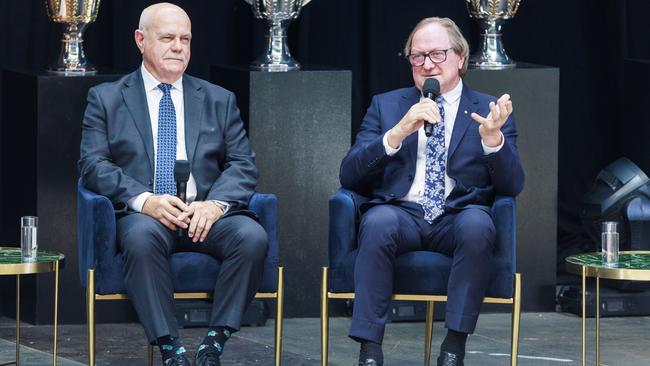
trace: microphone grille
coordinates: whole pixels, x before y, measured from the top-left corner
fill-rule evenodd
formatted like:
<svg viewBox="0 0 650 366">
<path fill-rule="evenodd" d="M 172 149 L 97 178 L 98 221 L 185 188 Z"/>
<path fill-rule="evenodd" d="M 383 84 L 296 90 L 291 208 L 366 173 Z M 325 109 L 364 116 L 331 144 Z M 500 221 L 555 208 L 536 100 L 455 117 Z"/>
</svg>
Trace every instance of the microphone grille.
<svg viewBox="0 0 650 366">
<path fill-rule="evenodd" d="M 440 94 L 440 84 L 438 80 L 434 78 L 429 78 L 425 80 L 422 91 L 425 96 L 429 94 L 433 95 L 435 97 L 434 98 L 439 96 Z"/>
<path fill-rule="evenodd" d="M 189 180 L 190 172 L 190 165 L 188 161 L 186 160 L 176 160 L 174 167 L 174 178 L 176 182 L 186 182 Z"/>
</svg>

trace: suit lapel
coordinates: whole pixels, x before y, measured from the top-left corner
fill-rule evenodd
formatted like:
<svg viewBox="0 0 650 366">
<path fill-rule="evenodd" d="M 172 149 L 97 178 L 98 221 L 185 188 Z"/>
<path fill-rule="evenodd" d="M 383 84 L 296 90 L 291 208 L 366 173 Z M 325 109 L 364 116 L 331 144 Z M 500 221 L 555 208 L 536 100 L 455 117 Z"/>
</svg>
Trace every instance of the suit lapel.
<svg viewBox="0 0 650 366">
<path fill-rule="evenodd" d="M 420 97 L 420 93 L 418 89 L 414 87 L 407 89 L 407 91 L 402 97 L 399 104 L 400 116 L 404 116 L 412 106 L 419 102 Z M 417 156 L 418 133 L 417 131 L 406 138 L 404 145 L 409 155 L 409 161 L 416 162 Z"/>
<path fill-rule="evenodd" d="M 447 160 L 449 161 L 462 139 L 468 128 L 472 123 L 476 123 L 471 117 L 471 113 L 476 112 L 479 106 L 478 101 L 474 93 L 467 85 L 463 85 L 463 89 L 452 134 L 448 151 L 448 156 Z"/>
<path fill-rule="evenodd" d="M 185 75 L 183 79 L 184 109 L 186 149 L 188 160 L 192 166 L 194 155 L 198 141 L 199 134 L 202 118 L 203 106 L 203 102 L 205 95 L 200 86 L 193 80 L 189 76 Z"/>
<path fill-rule="evenodd" d="M 123 100 L 129 111 L 144 144 L 152 173 L 154 168 L 154 159 L 153 140 L 151 128 L 151 121 L 148 109 L 148 105 L 144 89 L 144 84 L 142 78 L 140 68 L 130 75 L 125 81 L 122 91 Z"/>
</svg>

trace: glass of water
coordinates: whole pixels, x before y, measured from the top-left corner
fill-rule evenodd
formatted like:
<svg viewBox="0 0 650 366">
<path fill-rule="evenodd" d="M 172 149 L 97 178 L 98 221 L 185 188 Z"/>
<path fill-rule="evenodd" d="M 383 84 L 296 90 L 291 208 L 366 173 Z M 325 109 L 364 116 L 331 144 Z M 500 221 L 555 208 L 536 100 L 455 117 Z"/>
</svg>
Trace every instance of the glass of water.
<svg viewBox="0 0 650 366">
<path fill-rule="evenodd" d="M 37 235 L 38 237 L 38 217 L 34 216 L 22 216 L 21 219 L 21 244 L 22 256 L 24 261 L 35 261 L 37 256 L 38 244 Z"/>
<path fill-rule="evenodd" d="M 607 221 L 602 223 L 601 243 L 602 259 L 603 265 L 610 267 L 615 267 L 618 265 L 619 257 L 619 235 L 617 228 L 618 223 L 614 221 Z"/>
</svg>

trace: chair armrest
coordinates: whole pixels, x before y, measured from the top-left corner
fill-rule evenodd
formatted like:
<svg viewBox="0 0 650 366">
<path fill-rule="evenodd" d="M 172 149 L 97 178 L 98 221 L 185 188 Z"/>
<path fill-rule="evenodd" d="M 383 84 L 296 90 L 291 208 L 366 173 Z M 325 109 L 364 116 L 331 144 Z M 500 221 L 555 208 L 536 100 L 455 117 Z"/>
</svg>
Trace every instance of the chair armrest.
<svg viewBox="0 0 650 366">
<path fill-rule="evenodd" d="M 357 194 L 352 191 L 343 188 L 339 188 L 336 193 L 331 196 L 329 200 L 329 237 L 328 250 L 329 258 L 329 266 L 334 268 L 347 258 L 348 254 L 357 248 L 357 215 L 361 204 L 368 201 L 368 198 Z"/>
<path fill-rule="evenodd" d="M 279 264 L 279 254 L 278 231 L 278 206 L 277 197 L 273 194 L 254 193 L 249 202 L 249 209 L 254 212 L 259 216 L 260 221 L 259 221 L 267 233 L 268 239 L 268 251 L 266 261 L 267 261 L 276 268 Z"/>
<path fill-rule="evenodd" d="M 516 270 L 516 203 L 514 197 L 504 196 L 497 196 L 494 201 L 491 211 L 496 231 L 496 238 L 494 258 L 500 268 L 508 268 L 510 273 L 514 274 Z"/>
<path fill-rule="evenodd" d="M 86 287 L 87 276 L 87 269 L 95 269 L 100 263 L 102 258 L 111 259 L 117 254 L 115 212 L 113 206 L 107 197 L 99 195 L 84 188 L 81 179 L 78 182 L 77 207 L 77 230 L 78 250 L 80 278 L 82 285 Z"/>
<path fill-rule="evenodd" d="M 277 281 L 277 269 L 279 265 L 278 221 L 278 206 L 277 197 L 273 194 L 254 193 L 249 202 L 249 209 L 257 214 L 259 218 L 259 222 L 266 231 L 268 240 L 268 246 L 267 255 L 265 259 L 262 280 L 259 291 L 262 292 L 273 292 L 277 291 L 278 282 Z"/>
</svg>

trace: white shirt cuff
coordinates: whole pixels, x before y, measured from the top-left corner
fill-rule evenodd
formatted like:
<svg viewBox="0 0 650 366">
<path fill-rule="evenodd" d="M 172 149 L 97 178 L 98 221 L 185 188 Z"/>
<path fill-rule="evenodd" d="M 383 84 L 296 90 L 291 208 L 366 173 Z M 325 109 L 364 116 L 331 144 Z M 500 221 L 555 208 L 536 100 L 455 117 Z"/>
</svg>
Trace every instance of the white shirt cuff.
<svg viewBox="0 0 650 366">
<path fill-rule="evenodd" d="M 488 155 L 489 154 L 498 152 L 504 145 L 505 141 L 505 138 L 502 132 L 500 132 L 501 136 L 501 144 L 495 147 L 489 147 L 485 145 L 482 139 L 481 140 L 482 148 L 483 146 L 484 155 Z"/>
<path fill-rule="evenodd" d="M 402 145 L 400 142 L 400 144 L 397 148 L 393 148 L 388 144 L 387 137 L 387 133 L 385 133 L 382 139 L 386 154 L 389 156 L 392 156 L 396 154 L 400 149 Z"/>
<path fill-rule="evenodd" d="M 130 199 L 129 199 L 127 203 L 129 207 L 133 210 L 137 212 L 142 212 L 142 209 L 146 199 L 153 195 L 153 193 L 149 192 L 144 192 Z"/>
</svg>

